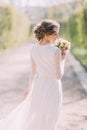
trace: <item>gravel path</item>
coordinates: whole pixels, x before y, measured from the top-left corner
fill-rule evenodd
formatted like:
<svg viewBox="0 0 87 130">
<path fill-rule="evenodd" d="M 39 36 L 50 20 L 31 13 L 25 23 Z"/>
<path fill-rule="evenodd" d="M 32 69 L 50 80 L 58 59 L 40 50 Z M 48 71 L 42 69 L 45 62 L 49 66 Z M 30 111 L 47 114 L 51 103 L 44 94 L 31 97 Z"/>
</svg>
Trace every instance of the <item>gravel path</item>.
<svg viewBox="0 0 87 130">
<path fill-rule="evenodd" d="M 0 53 L 0 118 L 4 117 L 7 114 L 19 104 L 23 99 L 23 95 L 28 85 L 29 76 L 30 66 L 30 62 L 29 51 L 30 53 L 31 46 L 30 44 L 26 44 L 20 47 Z M 63 104 L 59 119 L 58 128 L 57 130 L 87 130 L 87 95 L 84 89 L 73 68 L 72 64 L 73 62 L 73 60 L 70 54 L 67 57 L 65 64 L 65 71 L 64 75 L 62 79 L 63 93 Z M 71 60 L 72 62 L 70 62 L 70 58 Z"/>
</svg>

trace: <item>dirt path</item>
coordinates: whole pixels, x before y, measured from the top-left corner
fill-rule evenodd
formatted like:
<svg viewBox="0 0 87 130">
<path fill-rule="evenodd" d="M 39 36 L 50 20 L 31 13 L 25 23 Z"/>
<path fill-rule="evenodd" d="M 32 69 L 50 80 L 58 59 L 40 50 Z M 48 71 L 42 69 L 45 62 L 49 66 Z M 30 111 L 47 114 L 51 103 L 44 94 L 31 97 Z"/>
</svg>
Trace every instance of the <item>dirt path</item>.
<svg viewBox="0 0 87 130">
<path fill-rule="evenodd" d="M 28 85 L 29 75 L 30 64 L 29 59 L 30 61 L 29 52 L 31 48 L 31 45 L 27 44 L 25 44 L 25 45 L 19 48 L 14 49 L 10 51 L 6 51 L 5 53 L 0 54 L 0 118 L 1 118 L 11 111 L 14 108 L 22 101 L 24 92 L 26 89 Z M 87 96 L 83 88 L 74 71 L 73 70 L 72 63 L 70 62 L 68 57 L 71 55 L 68 55 L 66 62 L 65 67 L 65 73 L 62 80 L 63 92 L 63 104 L 61 112 L 58 126 L 58 130 L 87 130 Z"/>
</svg>

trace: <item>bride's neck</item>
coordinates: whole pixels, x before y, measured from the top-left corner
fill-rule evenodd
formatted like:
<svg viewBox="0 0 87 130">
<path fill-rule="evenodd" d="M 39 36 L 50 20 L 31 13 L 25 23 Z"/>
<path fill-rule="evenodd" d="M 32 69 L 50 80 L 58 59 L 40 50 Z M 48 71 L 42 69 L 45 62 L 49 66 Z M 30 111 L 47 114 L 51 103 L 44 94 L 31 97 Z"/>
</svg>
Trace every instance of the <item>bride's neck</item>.
<svg viewBox="0 0 87 130">
<path fill-rule="evenodd" d="M 51 43 L 50 42 L 50 41 L 43 39 L 39 41 L 39 44 L 43 45 Z"/>
</svg>

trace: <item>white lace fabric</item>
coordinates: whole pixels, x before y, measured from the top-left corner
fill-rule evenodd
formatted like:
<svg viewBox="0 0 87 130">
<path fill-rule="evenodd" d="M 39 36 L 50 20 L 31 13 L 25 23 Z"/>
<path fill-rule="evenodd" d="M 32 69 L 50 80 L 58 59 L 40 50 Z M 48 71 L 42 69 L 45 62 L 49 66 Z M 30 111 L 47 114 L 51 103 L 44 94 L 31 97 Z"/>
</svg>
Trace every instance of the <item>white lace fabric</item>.
<svg viewBox="0 0 87 130">
<path fill-rule="evenodd" d="M 64 66 L 65 60 L 62 60 L 62 57 L 60 49 L 57 49 L 56 53 L 55 51 L 54 59 L 55 73 L 57 79 L 61 79 L 64 73 Z"/>
<path fill-rule="evenodd" d="M 26 99 L 21 102 L 15 109 L 8 114 L 5 119 L 0 120 L 0 130 L 56 130 L 57 122 L 59 119 L 59 114 L 61 109 L 62 99 L 62 90 L 61 79 L 63 75 L 64 71 L 64 60 L 61 59 L 61 51 L 57 48 L 49 44 L 42 47 L 42 46 L 36 44 L 36 45 L 33 46 L 31 52 L 31 61 L 30 59 L 31 69 L 29 81 L 29 85 L 28 89 L 31 90 L 28 95 Z M 36 76 L 37 74 L 37 78 Z"/>
</svg>

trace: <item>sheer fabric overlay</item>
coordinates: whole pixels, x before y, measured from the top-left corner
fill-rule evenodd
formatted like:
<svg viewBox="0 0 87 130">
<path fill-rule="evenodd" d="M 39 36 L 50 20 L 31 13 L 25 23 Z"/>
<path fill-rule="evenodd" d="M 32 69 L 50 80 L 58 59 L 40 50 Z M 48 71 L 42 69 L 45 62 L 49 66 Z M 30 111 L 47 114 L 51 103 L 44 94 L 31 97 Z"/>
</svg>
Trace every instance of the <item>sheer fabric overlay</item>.
<svg viewBox="0 0 87 130">
<path fill-rule="evenodd" d="M 61 79 L 64 73 L 64 60 L 62 60 L 61 56 L 61 52 L 58 48 L 53 46 L 53 44 L 49 44 L 44 46 L 40 45 L 37 43 L 38 44 L 33 45 L 31 52 L 31 70 L 30 74 L 29 83 L 28 89 L 29 93 L 26 99 L 21 102 L 16 108 L 7 115 L 4 119 L 0 120 L 0 130 L 56 130 L 58 122 L 62 104 L 62 88 Z"/>
</svg>

